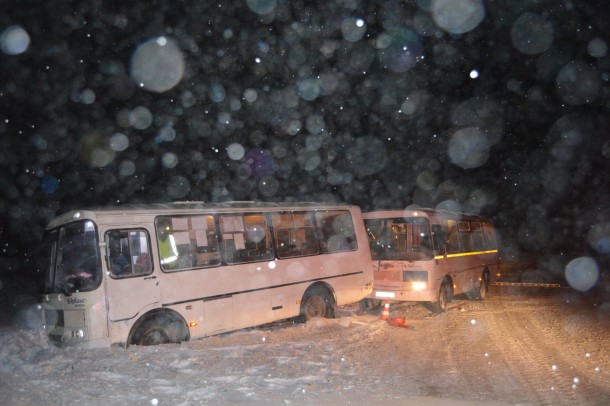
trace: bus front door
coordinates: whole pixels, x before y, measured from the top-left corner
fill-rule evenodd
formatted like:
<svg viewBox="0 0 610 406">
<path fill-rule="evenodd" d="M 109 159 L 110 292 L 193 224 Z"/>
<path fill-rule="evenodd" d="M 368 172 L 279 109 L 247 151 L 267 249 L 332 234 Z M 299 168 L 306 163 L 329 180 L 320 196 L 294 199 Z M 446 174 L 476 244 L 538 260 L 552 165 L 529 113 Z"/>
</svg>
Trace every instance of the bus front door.
<svg viewBox="0 0 610 406">
<path fill-rule="evenodd" d="M 146 308 L 159 302 L 160 298 L 160 291 L 158 279 L 154 274 L 149 275 L 118 279 L 120 278 L 113 279 L 110 275 L 106 278 L 107 282 L 108 312 L 110 321 L 116 321 L 134 318 Z"/>
</svg>

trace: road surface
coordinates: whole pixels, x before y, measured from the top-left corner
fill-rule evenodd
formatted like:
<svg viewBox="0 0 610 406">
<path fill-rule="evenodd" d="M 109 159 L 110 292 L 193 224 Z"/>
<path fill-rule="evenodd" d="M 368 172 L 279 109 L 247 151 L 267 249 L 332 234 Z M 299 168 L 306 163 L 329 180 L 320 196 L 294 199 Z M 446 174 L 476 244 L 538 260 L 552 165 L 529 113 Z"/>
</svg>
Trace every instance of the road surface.
<svg viewBox="0 0 610 406">
<path fill-rule="evenodd" d="M 212 405 L 216 404 L 305 405 L 366 405 L 373 404 L 446 406 L 461 405 L 610 405 L 610 302 L 563 288 L 493 286 L 485 303 L 458 298 L 447 313 L 434 314 L 419 304 L 392 304 L 389 317 L 405 317 L 408 328 L 394 327 L 379 319 L 381 309 L 363 311 L 358 304 L 338 308 L 334 320 L 319 319 L 303 324 L 288 322 L 230 333 L 176 345 L 85 350 L 66 350 L 48 346 L 41 331 L 32 320 L 22 324 L 30 328 L 6 328 L 0 331 L 0 405 L 46 404 L 51 406 L 67 404 L 108 405 Z"/>
</svg>

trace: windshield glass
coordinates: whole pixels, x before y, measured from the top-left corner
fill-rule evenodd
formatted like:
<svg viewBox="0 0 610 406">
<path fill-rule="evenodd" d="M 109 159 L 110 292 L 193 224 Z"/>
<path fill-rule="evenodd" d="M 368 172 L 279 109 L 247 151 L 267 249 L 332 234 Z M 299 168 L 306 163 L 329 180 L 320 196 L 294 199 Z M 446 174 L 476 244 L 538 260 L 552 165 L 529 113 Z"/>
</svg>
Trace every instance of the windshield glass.
<svg viewBox="0 0 610 406">
<path fill-rule="evenodd" d="M 101 265 L 98 241 L 95 225 L 92 221 L 85 220 L 73 223 L 47 233 L 46 238 L 50 263 L 45 280 L 45 292 L 57 292 L 70 293 L 93 290 L 99 286 L 101 279 Z"/>
<path fill-rule="evenodd" d="M 370 219 L 365 221 L 366 226 L 371 248 L 371 252 L 373 260 L 407 260 L 407 261 L 432 259 L 433 253 L 431 244 L 429 223 L 427 218 L 415 217 L 410 218 L 384 219 Z"/>
</svg>

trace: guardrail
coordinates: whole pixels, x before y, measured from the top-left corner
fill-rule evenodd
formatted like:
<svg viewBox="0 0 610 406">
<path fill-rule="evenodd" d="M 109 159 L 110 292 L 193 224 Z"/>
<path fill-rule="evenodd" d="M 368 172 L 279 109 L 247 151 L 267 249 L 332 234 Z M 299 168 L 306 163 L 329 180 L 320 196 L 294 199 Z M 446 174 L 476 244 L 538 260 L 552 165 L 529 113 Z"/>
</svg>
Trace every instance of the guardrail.
<svg viewBox="0 0 610 406">
<path fill-rule="evenodd" d="M 539 283 L 517 282 L 494 282 L 490 284 L 492 285 L 499 286 L 524 286 L 543 287 L 556 288 L 560 288 L 563 287 L 559 284 L 555 283 Z"/>
</svg>

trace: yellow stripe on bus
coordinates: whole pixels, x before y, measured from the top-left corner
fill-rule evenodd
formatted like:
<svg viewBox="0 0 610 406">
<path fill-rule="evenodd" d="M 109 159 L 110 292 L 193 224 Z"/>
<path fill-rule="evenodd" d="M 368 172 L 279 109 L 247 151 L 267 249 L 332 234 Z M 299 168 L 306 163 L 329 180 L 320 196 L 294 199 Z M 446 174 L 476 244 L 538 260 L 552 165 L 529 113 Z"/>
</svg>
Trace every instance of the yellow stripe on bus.
<svg viewBox="0 0 610 406">
<path fill-rule="evenodd" d="M 479 251 L 460 253 L 451 254 L 443 255 L 437 255 L 433 258 L 438 259 L 449 258 L 467 256 L 477 255 L 488 254 L 496 253 L 499 251 L 497 250 L 488 250 L 486 251 Z"/>
</svg>

